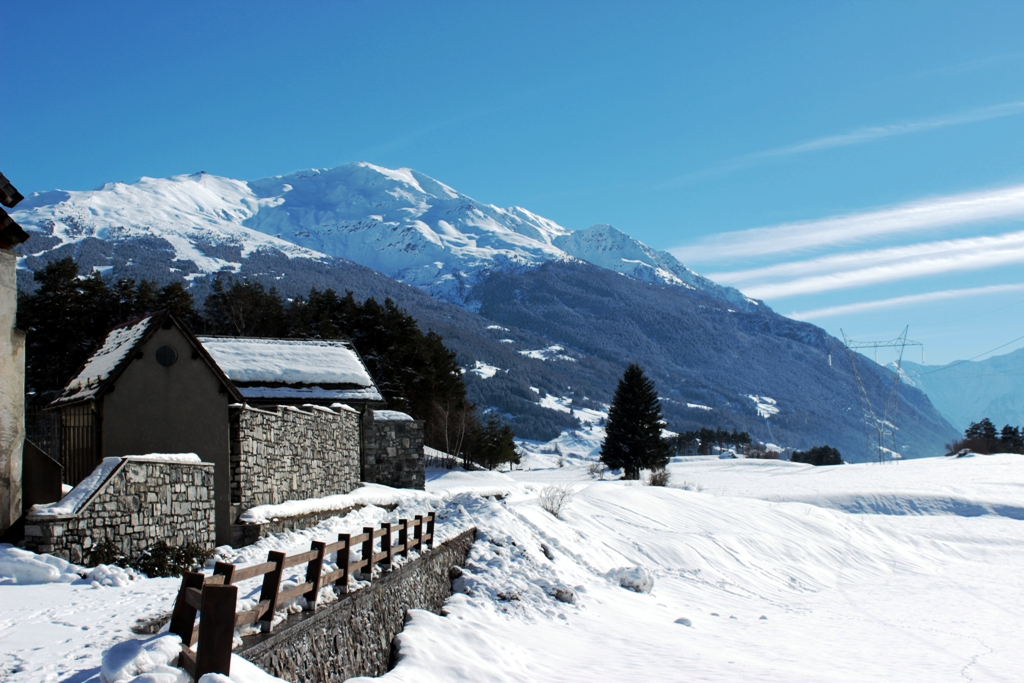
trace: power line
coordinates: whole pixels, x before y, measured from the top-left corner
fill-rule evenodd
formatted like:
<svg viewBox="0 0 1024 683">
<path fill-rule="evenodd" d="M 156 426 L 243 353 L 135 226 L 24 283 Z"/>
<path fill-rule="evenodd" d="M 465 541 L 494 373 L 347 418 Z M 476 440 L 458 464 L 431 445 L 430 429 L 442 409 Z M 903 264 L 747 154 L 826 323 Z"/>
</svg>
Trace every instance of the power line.
<svg viewBox="0 0 1024 683">
<path fill-rule="evenodd" d="M 953 363 L 928 372 L 922 373 L 917 376 L 923 376 L 950 369 L 959 365 L 975 360 L 1019 341 L 1024 340 L 1024 336 L 1022 336 L 1017 338 L 971 358 Z"/>
</svg>

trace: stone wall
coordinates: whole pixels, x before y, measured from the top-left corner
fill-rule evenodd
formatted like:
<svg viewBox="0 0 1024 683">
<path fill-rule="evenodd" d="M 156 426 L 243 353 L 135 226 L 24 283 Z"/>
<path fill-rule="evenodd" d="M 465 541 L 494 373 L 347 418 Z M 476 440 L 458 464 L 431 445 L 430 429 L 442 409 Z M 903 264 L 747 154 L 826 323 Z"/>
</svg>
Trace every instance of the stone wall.
<svg viewBox="0 0 1024 683">
<path fill-rule="evenodd" d="M 215 516 L 213 492 L 214 464 L 148 461 L 125 458 L 87 501 L 72 515 L 60 517 L 42 516 L 29 512 L 25 529 L 25 546 L 33 551 L 52 554 L 80 564 L 97 543 L 109 538 L 128 557 L 162 541 L 173 547 L 193 543 L 209 549 L 215 542 Z"/>
<path fill-rule="evenodd" d="M 263 537 L 291 530 L 300 530 L 313 527 L 321 522 L 334 517 L 342 517 L 355 510 L 361 509 L 364 505 L 360 503 L 344 507 L 299 515 L 275 518 L 262 523 L 242 522 L 232 526 L 232 537 L 231 544 L 235 549 L 256 543 Z M 395 510 L 397 504 L 377 504 L 376 506 L 388 511 Z"/>
<path fill-rule="evenodd" d="M 257 409 L 246 405 L 234 407 L 231 424 L 231 496 L 233 521 L 244 511 L 255 506 L 348 493 L 359 486 L 359 414 L 350 408 L 340 405 L 336 411 L 314 405 L 301 408 L 280 405 L 275 409 Z"/>
<path fill-rule="evenodd" d="M 367 587 L 317 611 L 294 616 L 276 627 L 274 633 L 247 637 L 236 653 L 274 675 L 296 683 L 338 683 L 355 676 L 378 676 L 386 673 L 392 660 L 392 641 L 402 631 L 408 609 L 424 609 L 439 613 L 445 601 L 452 594 L 450 573 L 455 566 L 463 566 L 477 530 L 470 529 L 410 562 L 384 575 Z"/>
<path fill-rule="evenodd" d="M 424 422 L 390 411 L 367 411 L 364 420 L 364 437 L 363 480 L 398 488 L 425 489 L 424 461 Z"/>
</svg>

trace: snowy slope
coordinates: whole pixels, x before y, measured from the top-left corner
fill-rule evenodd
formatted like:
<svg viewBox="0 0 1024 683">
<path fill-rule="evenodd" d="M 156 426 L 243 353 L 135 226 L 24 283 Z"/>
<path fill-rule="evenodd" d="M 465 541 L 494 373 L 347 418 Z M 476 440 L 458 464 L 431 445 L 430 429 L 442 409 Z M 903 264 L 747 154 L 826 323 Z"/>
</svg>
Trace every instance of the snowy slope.
<svg viewBox="0 0 1024 683">
<path fill-rule="evenodd" d="M 134 184 L 109 183 L 94 191 L 55 191 L 33 195 L 20 204 L 16 219 L 35 237 L 26 244 L 24 253 L 33 254 L 91 238 L 109 241 L 126 241 L 136 238 L 161 238 L 172 245 L 175 261 L 193 263 L 199 272 L 238 271 L 242 260 L 262 250 L 276 251 L 294 257 L 321 259 L 323 255 L 245 227 L 242 222 L 257 213 L 266 202 L 259 200 L 245 182 L 200 173 L 163 179 L 144 177 Z"/>
<path fill-rule="evenodd" d="M 930 459 L 890 466 L 862 465 L 827 468 L 745 461 L 682 462 L 669 466 L 676 484 L 704 482 L 704 492 L 592 481 L 581 467 L 509 473 L 518 486 L 504 504 L 468 507 L 480 531 L 458 593 L 446 604 L 446 618 L 415 611 L 400 640 L 402 658 L 383 682 L 556 681 L 807 681 L 1018 681 L 1022 662 L 1017 642 L 1024 630 L 1012 604 L 999 596 L 1019 592 L 1024 558 L 1024 530 L 1019 519 L 993 512 L 1024 479 L 1024 457 L 1004 455 L 964 460 Z M 916 511 L 878 510 L 884 514 L 850 514 L 831 503 L 858 490 L 864 495 L 882 491 L 905 503 L 924 502 Z M 557 481 L 578 491 L 559 520 L 537 508 L 536 497 L 544 483 Z M 757 493 L 763 484 L 782 494 L 792 483 L 812 502 L 776 502 Z M 953 492 L 972 505 L 967 509 L 939 509 L 925 503 Z M 428 491 L 444 492 L 449 478 L 463 490 L 471 474 L 437 476 L 428 483 Z"/>
<path fill-rule="evenodd" d="M 507 473 L 431 470 L 425 492 L 378 489 L 400 507 L 390 512 L 372 504 L 309 529 L 267 537 L 249 548 L 220 550 L 224 559 L 245 564 L 262 561 L 271 548 L 293 553 L 308 548 L 310 539 L 331 540 L 340 532 L 430 509 L 438 511 L 438 536 L 449 537 L 470 523 L 478 528 L 477 540 L 442 616 L 414 609 L 398 642 L 398 663 L 381 683 L 701 681 L 728 682 L 1019 681 L 1024 628 L 1014 599 L 1024 588 L 1024 526 L 1018 492 L 1024 484 L 1024 457 L 1008 454 L 957 459 L 931 458 L 898 464 L 822 467 L 767 461 L 685 459 L 670 464 L 671 487 L 653 488 L 620 481 L 595 481 L 582 466 Z M 10 682 L 97 681 L 102 651 L 130 637 L 133 621 L 167 615 L 177 590 L 174 579 L 89 582 L 70 574 L 40 585 L 20 585 L 3 578 L 0 568 L 0 678 Z M 576 492 L 559 519 L 539 507 L 538 495 L 550 484 L 569 486 Z M 242 601 L 258 599 L 258 584 L 244 585 Z M 288 581 L 302 581 L 303 567 L 289 569 Z M 965 505 L 934 505 L 935 501 L 956 499 Z"/>
<path fill-rule="evenodd" d="M 746 310 L 760 303 L 746 297 L 733 288 L 721 286 L 695 273 L 667 252 L 657 251 L 625 234 L 611 225 L 599 224 L 586 229 L 575 231 L 555 237 L 554 243 L 570 255 L 606 269 L 622 273 L 641 281 L 679 285 L 701 291 L 714 293 Z"/>
<path fill-rule="evenodd" d="M 506 209 L 477 201 L 411 168 L 391 170 L 364 162 L 327 169 L 315 169 L 249 182 L 200 173 L 163 179 L 144 178 L 133 184 L 111 183 L 91 192 L 56 191 L 34 195 L 21 204 L 14 219 L 36 236 L 25 252 L 36 255 L 92 237 L 108 241 L 154 238 L 166 240 L 186 273 L 238 272 L 242 261 L 261 251 L 281 252 L 293 258 L 322 259 L 326 256 L 348 259 L 422 289 L 443 300 L 464 304 L 467 291 L 493 270 L 512 272 L 554 260 L 577 258 L 646 281 L 684 286 L 712 293 L 745 308 L 755 304 L 735 290 L 715 284 L 693 273 L 668 253 L 657 252 L 610 226 L 595 226 L 576 233 L 518 206 Z"/>
</svg>

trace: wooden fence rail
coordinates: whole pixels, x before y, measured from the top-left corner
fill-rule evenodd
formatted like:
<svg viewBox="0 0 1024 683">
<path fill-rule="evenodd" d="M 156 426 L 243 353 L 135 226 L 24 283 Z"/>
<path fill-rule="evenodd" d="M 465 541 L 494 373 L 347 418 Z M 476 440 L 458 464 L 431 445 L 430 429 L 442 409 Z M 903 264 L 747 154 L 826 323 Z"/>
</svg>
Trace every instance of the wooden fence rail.
<svg viewBox="0 0 1024 683">
<path fill-rule="evenodd" d="M 277 606 L 300 596 L 305 597 L 307 610 L 316 610 L 320 587 L 334 583 L 336 592 L 347 593 L 350 576 L 369 581 L 374 567 L 380 565 L 390 569 L 396 554 L 407 558 L 410 550 L 433 547 L 435 512 L 425 515 L 416 515 L 414 520 L 400 519 L 397 524 L 383 523 L 380 528 L 365 527 L 360 535 L 340 534 L 336 542 L 312 541 L 309 551 L 290 556 L 278 551 L 270 551 L 266 562 L 242 567 L 224 562 L 216 563 L 212 577 L 192 571 L 184 574 L 172 614 L 169 630 L 182 638 L 182 653 L 179 663 L 196 680 L 206 673 L 229 674 L 234 629 L 244 625 L 257 624 L 263 632 L 270 632 Z M 236 611 L 238 582 L 263 576 L 262 590 L 256 606 L 250 610 Z M 286 568 L 307 564 L 305 582 L 281 591 L 281 582 Z M 324 560 L 335 552 L 337 569 L 323 574 Z M 352 548 L 361 547 L 361 559 L 350 563 Z M 395 532 L 398 536 L 397 543 L 392 544 Z"/>
</svg>

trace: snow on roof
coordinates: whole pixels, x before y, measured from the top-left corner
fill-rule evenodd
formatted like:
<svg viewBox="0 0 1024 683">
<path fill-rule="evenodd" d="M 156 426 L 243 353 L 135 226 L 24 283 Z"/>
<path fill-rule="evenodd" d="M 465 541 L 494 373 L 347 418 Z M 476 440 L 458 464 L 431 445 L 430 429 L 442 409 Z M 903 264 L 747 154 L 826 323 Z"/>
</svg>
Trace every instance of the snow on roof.
<svg viewBox="0 0 1024 683">
<path fill-rule="evenodd" d="M 242 338 L 200 337 L 199 340 L 230 380 L 236 382 L 331 385 L 329 384 L 346 384 L 373 388 L 374 384 L 362 362 L 348 343 L 342 341 Z"/>
<path fill-rule="evenodd" d="M 109 332 L 102 346 L 91 356 L 77 376 L 65 388 L 61 395 L 53 403 L 64 403 L 94 397 L 103 381 L 107 379 L 145 334 L 154 316 L 148 316 L 138 321 L 117 327 Z"/>
<path fill-rule="evenodd" d="M 411 421 L 414 419 L 411 416 L 403 412 L 390 410 L 374 410 L 373 412 L 374 420 L 385 421 Z"/>
<path fill-rule="evenodd" d="M 319 386 L 245 386 L 237 388 L 244 399 L 263 400 L 268 399 L 291 400 L 373 401 L 383 401 L 383 397 L 375 387 L 352 389 L 344 389 L 326 388 Z"/>
</svg>

